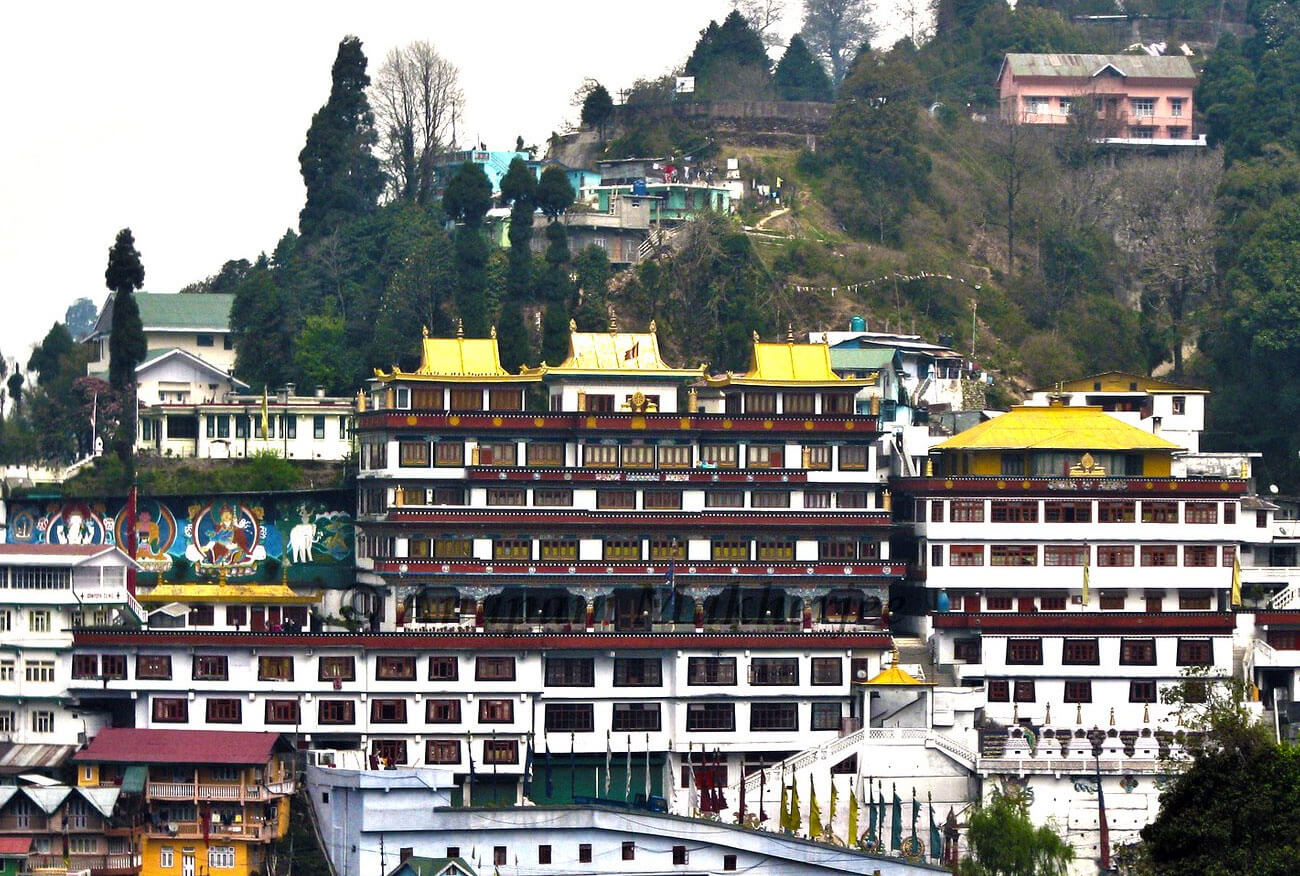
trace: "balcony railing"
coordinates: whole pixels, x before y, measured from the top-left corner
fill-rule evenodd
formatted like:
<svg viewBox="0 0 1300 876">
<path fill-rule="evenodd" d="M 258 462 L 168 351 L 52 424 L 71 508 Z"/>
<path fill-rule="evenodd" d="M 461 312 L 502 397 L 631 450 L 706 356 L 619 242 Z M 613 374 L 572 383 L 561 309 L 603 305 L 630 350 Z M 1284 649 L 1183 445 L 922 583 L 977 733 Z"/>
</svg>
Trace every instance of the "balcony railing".
<svg viewBox="0 0 1300 876">
<path fill-rule="evenodd" d="M 29 871 L 62 871 L 71 872 L 87 870 L 93 872 L 131 871 L 141 867 L 141 856 L 137 854 L 74 854 L 66 858 L 61 855 L 36 854 L 27 856 L 27 867 Z"/>
<path fill-rule="evenodd" d="M 288 795 L 294 793 L 294 781 L 270 782 L 254 786 L 247 786 L 239 784 L 149 782 L 147 788 L 147 799 L 170 800 L 263 801 L 278 796 Z"/>
<path fill-rule="evenodd" d="M 274 838 L 277 832 L 277 822 L 249 822 L 230 824 L 215 822 L 208 824 L 206 832 L 202 821 L 160 823 L 147 828 L 149 837 L 159 838 L 196 839 L 206 837 L 219 837 L 225 839 L 245 839 L 255 841 Z"/>
</svg>

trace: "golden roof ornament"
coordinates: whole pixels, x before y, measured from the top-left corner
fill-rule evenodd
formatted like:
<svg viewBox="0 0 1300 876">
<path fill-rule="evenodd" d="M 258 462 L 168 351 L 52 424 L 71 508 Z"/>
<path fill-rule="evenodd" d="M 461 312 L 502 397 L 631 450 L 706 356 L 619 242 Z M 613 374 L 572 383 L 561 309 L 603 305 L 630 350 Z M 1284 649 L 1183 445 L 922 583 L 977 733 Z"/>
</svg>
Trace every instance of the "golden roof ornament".
<svg viewBox="0 0 1300 876">
<path fill-rule="evenodd" d="M 648 330 L 652 334 L 657 334 L 657 326 L 656 322 L 653 318 L 649 324 Z"/>
<path fill-rule="evenodd" d="M 427 339 L 429 336 L 429 329 L 426 323 L 425 325 L 422 325 L 422 336 Z"/>
<path fill-rule="evenodd" d="M 497 330 L 495 325 L 490 327 L 490 338 L 495 339 L 497 336 Z"/>
<path fill-rule="evenodd" d="M 464 338 L 464 333 L 463 320 L 459 318 L 457 320 L 456 336 L 459 340 Z"/>
<path fill-rule="evenodd" d="M 576 320 L 572 318 L 569 321 L 569 332 L 576 332 L 577 330 Z"/>
<path fill-rule="evenodd" d="M 795 344 L 795 337 L 793 331 L 792 324 L 788 322 L 787 331 L 787 337 L 786 339 L 788 344 Z"/>
<path fill-rule="evenodd" d="M 752 340 L 757 343 L 760 339 L 759 333 L 756 330 L 752 332 Z"/>
<path fill-rule="evenodd" d="M 619 333 L 619 326 L 617 316 L 614 308 L 611 304 L 608 308 L 609 320 L 609 332 L 611 335 Z"/>
</svg>

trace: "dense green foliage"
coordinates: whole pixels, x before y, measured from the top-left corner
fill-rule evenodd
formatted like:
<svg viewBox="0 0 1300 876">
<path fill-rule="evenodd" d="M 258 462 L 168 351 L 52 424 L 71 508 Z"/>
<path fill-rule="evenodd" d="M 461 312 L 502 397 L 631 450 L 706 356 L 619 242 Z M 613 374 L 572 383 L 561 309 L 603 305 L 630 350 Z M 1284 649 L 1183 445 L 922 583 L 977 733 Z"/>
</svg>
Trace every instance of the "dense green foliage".
<svg viewBox="0 0 1300 876">
<path fill-rule="evenodd" d="M 580 120 L 583 125 L 597 129 L 603 141 L 605 127 L 612 117 L 614 112 L 614 105 L 611 95 L 603 85 L 597 82 L 588 91 L 582 103 Z"/>
<path fill-rule="evenodd" d="M 812 54 L 801 36 L 797 34 L 792 37 L 773 74 L 773 84 L 779 97 L 784 100 L 830 102 L 833 93 L 832 84 L 825 70 Z"/>
<path fill-rule="evenodd" d="M 1156 876 L 1194 873 L 1209 876 L 1281 876 L 1295 872 L 1295 863 L 1300 857 L 1300 835 L 1294 828 L 1300 816 L 1300 750 L 1291 745 L 1277 745 L 1270 727 L 1255 720 L 1242 705 L 1247 691 L 1239 679 L 1217 678 L 1199 670 L 1161 697 L 1179 709 L 1180 723 L 1195 730 L 1187 745 L 1193 756 L 1161 793 L 1159 816 L 1142 830 L 1143 854 Z"/>
<path fill-rule="evenodd" d="M 1069 864 L 1074 858 L 1074 850 L 1049 826 L 1035 826 L 1028 816 L 1027 807 L 1023 800 L 999 795 L 970 814 L 967 838 L 970 850 L 957 869 L 959 876 L 1066 876 Z"/>
<path fill-rule="evenodd" d="M 506 286 L 510 297 L 519 300 L 528 296 L 531 284 L 531 243 L 536 200 L 537 178 L 521 157 L 514 157 L 500 183 L 501 199 L 511 207 L 508 234 L 509 247 Z"/>
<path fill-rule="evenodd" d="M 347 220 L 373 212 L 385 184 L 379 161 L 372 151 L 377 141 L 374 119 L 366 94 L 370 79 L 366 71 L 367 61 L 358 38 L 350 36 L 341 40 L 332 70 L 332 86 L 328 100 L 313 117 L 299 161 L 308 196 L 299 218 L 301 234 L 309 238 L 323 237 Z"/>
<path fill-rule="evenodd" d="M 738 10 L 733 9 L 720 25 L 712 20 L 701 33 L 692 53 L 685 63 L 683 74 L 696 78 L 695 95 L 701 99 L 755 99 L 766 95 L 770 81 L 770 63 L 760 35 Z"/>
<path fill-rule="evenodd" d="M 144 268 L 129 227 L 119 232 L 109 253 L 105 277 L 106 286 L 113 292 L 112 313 L 109 342 L 109 383 L 125 404 L 125 414 L 120 431 L 113 442 L 118 456 L 130 472 L 134 463 L 134 442 L 136 426 L 136 390 L 135 369 L 147 354 L 147 344 L 134 292 L 143 286 Z M 64 446 L 53 452 L 44 447 L 45 458 L 61 458 L 66 456 Z M 56 396 L 46 396 L 56 408 L 61 407 Z M 33 417 L 39 419 L 40 408 L 33 406 Z M 76 433 L 63 432 L 63 437 L 70 441 Z M 52 436 L 42 435 L 47 441 Z"/>
<path fill-rule="evenodd" d="M 805 0 L 801 35 L 813 54 L 824 61 L 836 86 L 849 74 L 852 63 L 861 50 L 867 46 L 873 30 L 870 20 L 870 4 L 865 0 Z"/>
</svg>

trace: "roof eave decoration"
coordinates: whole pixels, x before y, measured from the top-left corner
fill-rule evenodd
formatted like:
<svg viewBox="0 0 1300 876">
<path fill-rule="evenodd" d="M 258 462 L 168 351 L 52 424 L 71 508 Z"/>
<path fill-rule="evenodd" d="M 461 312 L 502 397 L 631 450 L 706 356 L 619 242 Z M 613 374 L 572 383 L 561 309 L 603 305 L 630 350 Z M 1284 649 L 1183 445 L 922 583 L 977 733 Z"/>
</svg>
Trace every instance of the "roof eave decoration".
<svg viewBox="0 0 1300 876">
<path fill-rule="evenodd" d="M 569 354 L 563 362 L 557 365 L 550 365 L 544 362 L 539 367 L 522 369 L 521 373 L 537 379 L 548 376 L 557 377 L 587 377 L 614 376 L 626 378 L 684 380 L 702 377 L 708 367 L 703 363 L 694 368 L 674 368 L 664 361 L 659 347 L 656 324 L 652 319 L 647 332 L 625 332 L 620 329 L 616 315 L 611 311 L 608 332 L 579 332 L 574 321 L 570 320 Z"/>
<path fill-rule="evenodd" d="M 374 368 L 374 376 L 380 381 L 391 381 L 396 379 L 435 382 L 481 383 L 488 382 L 535 382 L 537 377 L 524 368 L 519 374 L 512 374 L 501 365 L 495 327 L 491 329 L 489 338 L 468 338 L 464 336 L 463 324 L 458 321 L 456 336 L 452 338 L 434 338 L 429 336 L 427 325 L 422 331 L 421 360 L 418 368 L 411 372 L 404 371 L 394 364 L 388 372 Z"/>
<path fill-rule="evenodd" d="M 876 378 L 845 379 L 836 374 L 831 365 L 830 345 L 825 342 L 814 344 L 799 344 L 795 342 L 792 328 L 788 328 L 785 342 L 763 342 L 754 331 L 749 372 L 742 374 L 731 372 L 705 377 L 705 384 L 710 387 L 747 386 L 829 388 L 860 388 L 875 385 Z"/>
</svg>

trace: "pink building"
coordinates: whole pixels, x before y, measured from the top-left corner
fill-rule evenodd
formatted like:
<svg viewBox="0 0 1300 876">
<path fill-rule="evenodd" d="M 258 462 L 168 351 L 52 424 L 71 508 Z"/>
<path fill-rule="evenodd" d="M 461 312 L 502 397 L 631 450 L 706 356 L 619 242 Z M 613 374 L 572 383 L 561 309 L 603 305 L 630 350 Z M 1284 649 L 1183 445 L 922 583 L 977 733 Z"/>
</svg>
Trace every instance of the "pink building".
<svg viewBox="0 0 1300 876">
<path fill-rule="evenodd" d="M 1154 141 L 1185 145 L 1204 143 L 1193 135 L 1193 92 L 1198 80 L 1189 60 L 1183 56 L 1072 54 L 1029 54 L 1015 53 L 1006 55 L 998 75 L 1002 119 L 1016 123 L 1035 124 L 1066 124 L 1074 108 L 1091 112 L 1098 122 L 1098 139 L 1115 142 Z"/>
</svg>

